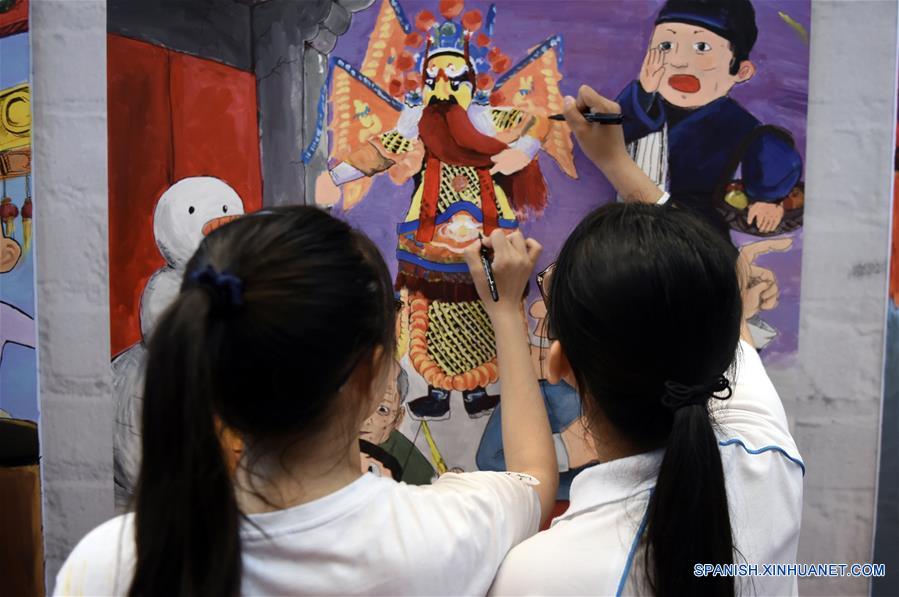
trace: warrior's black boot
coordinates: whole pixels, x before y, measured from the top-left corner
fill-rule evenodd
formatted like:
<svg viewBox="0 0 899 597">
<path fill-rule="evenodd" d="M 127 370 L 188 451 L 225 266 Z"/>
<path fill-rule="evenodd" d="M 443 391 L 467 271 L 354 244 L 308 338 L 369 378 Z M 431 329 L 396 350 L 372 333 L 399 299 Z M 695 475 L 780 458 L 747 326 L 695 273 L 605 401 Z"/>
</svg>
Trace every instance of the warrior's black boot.
<svg viewBox="0 0 899 597">
<path fill-rule="evenodd" d="M 463 399 L 464 407 L 470 418 L 476 418 L 487 415 L 489 411 L 496 407 L 500 399 L 498 395 L 491 395 L 487 393 L 486 388 L 479 387 L 474 389 L 463 392 Z"/>
<path fill-rule="evenodd" d="M 447 418 L 450 407 L 449 403 L 450 391 L 435 387 L 429 386 L 427 395 L 413 400 L 408 403 L 408 407 L 414 417 L 420 419 L 438 419 Z"/>
</svg>

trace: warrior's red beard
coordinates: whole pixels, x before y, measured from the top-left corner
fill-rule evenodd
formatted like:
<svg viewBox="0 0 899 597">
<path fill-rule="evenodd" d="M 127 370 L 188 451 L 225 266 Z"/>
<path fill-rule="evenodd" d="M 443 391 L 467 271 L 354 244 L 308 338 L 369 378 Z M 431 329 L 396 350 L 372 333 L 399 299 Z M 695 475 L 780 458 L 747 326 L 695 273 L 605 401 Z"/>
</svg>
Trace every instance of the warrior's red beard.
<svg viewBox="0 0 899 597">
<path fill-rule="evenodd" d="M 437 102 L 424 108 L 419 124 L 419 134 L 428 151 L 441 161 L 451 165 L 481 167 L 493 167 L 490 158 L 507 148 L 506 144 L 492 137 L 483 134 L 476 129 L 469 117 L 466 110 L 456 103 L 444 102 Z"/>
<path fill-rule="evenodd" d="M 446 164 L 489 169 L 495 165 L 490 158 L 509 147 L 497 139 L 479 132 L 472 123 L 466 110 L 454 102 L 436 102 L 425 107 L 419 122 L 419 134 L 429 154 Z M 496 174 L 494 178 L 509 198 L 514 208 L 519 211 L 530 210 L 540 213 L 546 205 L 547 191 L 545 182 L 535 159 L 521 170 L 508 176 Z"/>
</svg>

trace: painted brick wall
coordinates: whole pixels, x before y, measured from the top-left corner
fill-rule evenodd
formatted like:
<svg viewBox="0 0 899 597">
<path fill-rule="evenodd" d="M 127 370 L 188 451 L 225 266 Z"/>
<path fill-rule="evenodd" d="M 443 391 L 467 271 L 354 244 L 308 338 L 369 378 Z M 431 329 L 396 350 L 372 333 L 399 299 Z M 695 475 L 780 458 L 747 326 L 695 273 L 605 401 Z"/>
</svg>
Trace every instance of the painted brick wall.
<svg viewBox="0 0 899 597">
<path fill-rule="evenodd" d="M 40 0 L 31 2 L 34 136 L 34 203 L 41 216 L 35 219 L 37 269 L 42 275 L 36 276 L 39 344 L 38 351 L 44 522 L 47 588 L 52 589 L 56 571 L 79 538 L 113 513 L 112 446 L 113 403 L 110 385 L 108 291 L 106 104 L 106 9 L 104 0 Z"/>
</svg>

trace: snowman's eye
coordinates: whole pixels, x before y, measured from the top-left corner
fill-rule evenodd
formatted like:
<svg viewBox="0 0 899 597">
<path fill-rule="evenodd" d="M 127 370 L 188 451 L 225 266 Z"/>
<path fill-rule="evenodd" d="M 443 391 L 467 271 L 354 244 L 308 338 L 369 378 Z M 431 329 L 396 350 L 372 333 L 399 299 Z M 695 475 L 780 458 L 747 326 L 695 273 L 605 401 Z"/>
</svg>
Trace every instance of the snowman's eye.
<svg viewBox="0 0 899 597">
<path fill-rule="evenodd" d="M 223 205 L 223 213 L 227 213 L 228 209 L 227 205 Z"/>
<path fill-rule="evenodd" d="M 193 214 L 195 212 L 195 208 L 192 206 L 190 206 L 188 210 L 189 214 Z"/>
</svg>

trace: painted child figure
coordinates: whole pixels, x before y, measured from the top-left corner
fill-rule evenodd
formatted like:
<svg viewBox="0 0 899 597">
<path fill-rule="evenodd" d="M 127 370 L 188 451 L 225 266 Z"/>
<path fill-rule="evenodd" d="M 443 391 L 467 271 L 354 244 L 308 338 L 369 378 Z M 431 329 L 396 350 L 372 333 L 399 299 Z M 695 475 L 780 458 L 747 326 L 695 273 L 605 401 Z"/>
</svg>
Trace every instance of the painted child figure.
<svg viewBox="0 0 899 597">
<path fill-rule="evenodd" d="M 726 234 L 729 226 L 717 209 L 723 195 L 721 191 L 733 175 L 734 159 L 741 166 L 744 188 L 750 200 L 747 219 L 763 233 L 774 232 L 785 214 L 781 201 L 788 196 L 801 177 L 802 161 L 787 133 L 770 127 L 761 128 L 760 121 L 728 94 L 735 85 L 749 81 L 757 70 L 749 57 L 758 35 L 753 6 L 749 0 L 669 0 L 661 9 L 638 80 L 632 81 L 616 98 L 625 116 L 624 133 L 636 161 L 658 185 L 667 188 L 675 204 L 699 213 Z"/>
</svg>

